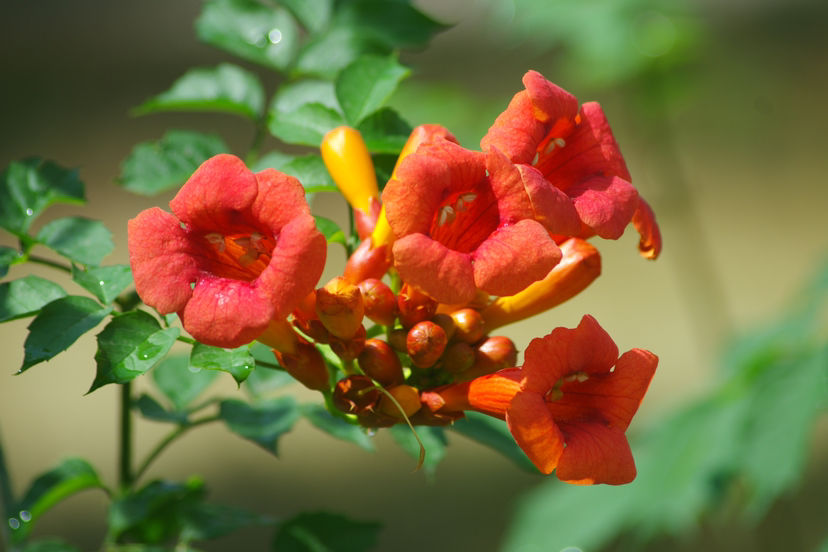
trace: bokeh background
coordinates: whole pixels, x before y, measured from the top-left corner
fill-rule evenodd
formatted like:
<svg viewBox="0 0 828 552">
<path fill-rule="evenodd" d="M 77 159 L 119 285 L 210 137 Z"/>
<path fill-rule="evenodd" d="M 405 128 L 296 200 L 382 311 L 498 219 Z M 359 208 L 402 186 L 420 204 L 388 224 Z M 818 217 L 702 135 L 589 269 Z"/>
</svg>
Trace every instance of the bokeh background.
<svg viewBox="0 0 828 552">
<path fill-rule="evenodd" d="M 560 325 L 573 327 L 584 313 L 594 314 L 623 350 L 642 346 L 660 355 L 659 370 L 632 431 L 657 423 L 668 411 L 705 393 L 716 379 L 718 358 L 729 340 L 781 315 L 798 290 L 828 257 L 828 197 L 825 129 L 828 125 L 828 5 L 817 0 L 743 0 L 727 2 L 464 0 L 415 2 L 432 17 L 454 25 L 423 51 L 401 57 L 415 72 L 390 102 L 413 124 L 436 121 L 452 129 L 464 145 L 473 147 L 520 86 L 524 71 L 535 68 L 582 99 L 602 102 L 637 186 L 656 211 L 665 240 L 664 255 L 654 263 L 639 258 L 632 229 L 618 242 L 600 242 L 604 274 L 585 293 L 559 308 L 504 330 L 523 349 L 530 339 Z M 88 207 L 54 207 L 37 224 L 72 213 L 101 218 L 113 232 L 116 248 L 107 263 L 127 263 L 126 220 L 148 206 L 166 203 L 173 195 L 138 198 L 114 185 L 121 163 L 136 142 L 158 138 L 169 127 L 221 132 L 232 147 L 243 150 L 252 138 L 247 127 L 227 116 L 167 114 L 132 117 L 129 110 L 164 89 L 191 66 L 212 66 L 230 56 L 198 42 L 192 29 L 200 1 L 3 0 L 0 25 L 0 165 L 34 154 L 77 168 L 87 185 Z M 374 455 L 332 439 L 303 422 L 281 440 L 278 460 L 216 425 L 191 432 L 162 456 L 149 475 L 181 480 L 194 473 L 204 477 L 214 500 L 281 517 L 309 510 L 329 510 L 384 523 L 379 550 L 499 550 L 517 502 L 541 481 L 487 449 L 453 435 L 447 456 L 433 478 L 412 471 L 415 463 L 380 432 Z M 117 389 L 108 387 L 84 397 L 94 374 L 94 332 L 54 359 L 17 378 L 28 319 L 0 325 L 0 430 L 15 489 L 19 494 L 32 478 L 67 456 L 87 456 L 109 482 L 116 477 Z M 828 510 L 828 425 L 824 416 L 816 423 L 801 482 L 755 527 L 700 523 L 693 534 L 669 543 L 672 550 L 814 550 L 824 536 Z M 90 491 L 67 500 L 40 521 L 36 535 L 61 535 L 85 550 L 96 549 L 104 535 L 105 497 Z M 265 550 L 270 530 L 251 528 L 206 549 Z M 168 429 L 160 424 L 142 421 L 137 424 L 137 451 L 146 452 Z M 314 209 L 343 221 L 344 203 L 324 198 Z M 211 390 L 228 396 L 238 392 L 228 376 Z M 7 279 L 28 274 L 28 268 L 14 267 Z M 339 250 L 331 250 L 333 260 L 344 261 Z"/>
</svg>

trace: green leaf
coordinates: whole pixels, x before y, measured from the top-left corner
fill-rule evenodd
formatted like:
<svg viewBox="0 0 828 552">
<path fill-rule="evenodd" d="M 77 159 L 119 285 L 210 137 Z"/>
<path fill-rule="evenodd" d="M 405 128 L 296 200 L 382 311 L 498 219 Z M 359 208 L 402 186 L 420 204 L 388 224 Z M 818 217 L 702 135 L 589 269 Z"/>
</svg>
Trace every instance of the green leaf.
<svg viewBox="0 0 828 552">
<path fill-rule="evenodd" d="M 4 246 L 0 246 L 0 278 L 6 277 L 9 268 L 20 255 L 18 250 L 14 248 Z"/>
<path fill-rule="evenodd" d="M 180 538 L 183 541 L 214 539 L 231 533 L 242 528 L 257 525 L 271 525 L 274 521 L 266 517 L 231 506 L 215 504 L 195 503 L 184 511 L 182 517 L 183 527 Z"/>
<path fill-rule="evenodd" d="M 337 514 L 322 512 L 302 513 L 282 523 L 275 536 L 272 547 L 273 552 L 362 552 L 376 548 L 377 537 L 382 525 L 377 522 L 356 521 Z"/>
<path fill-rule="evenodd" d="M 273 368 L 266 366 L 258 366 L 245 381 L 245 388 L 250 395 L 255 399 L 259 399 L 264 397 L 271 392 L 289 385 L 296 383 L 295 379 L 283 370 Z"/>
<path fill-rule="evenodd" d="M 59 539 L 49 538 L 32 542 L 28 542 L 21 552 L 81 552 L 80 549 Z"/>
<path fill-rule="evenodd" d="M 389 51 L 401 48 L 418 48 L 426 46 L 435 34 L 448 28 L 448 26 L 437 22 L 407 2 L 380 0 L 356 0 L 342 4 L 337 11 L 334 24 L 339 27 L 350 28 L 383 44 Z"/>
<path fill-rule="evenodd" d="M 262 157 L 256 165 L 256 172 L 265 168 L 273 168 L 279 171 L 297 178 L 307 191 L 306 195 L 309 201 L 313 193 L 322 192 L 339 192 L 328 172 L 320 155 L 310 154 L 303 156 L 292 156 L 281 154 L 277 152 L 272 152 Z"/>
<path fill-rule="evenodd" d="M 425 458 L 423 467 L 427 475 L 432 476 L 441 460 L 445 457 L 447 442 L 443 428 L 430 426 L 415 426 L 417 434 L 425 449 Z M 391 435 L 401 448 L 413 458 L 419 460 L 420 454 L 420 446 L 411 428 L 404 424 L 398 424 L 390 428 Z"/>
<path fill-rule="evenodd" d="M 251 356 L 247 345 L 233 349 L 222 348 L 196 343 L 191 352 L 189 363 L 192 368 L 223 371 L 231 374 L 237 383 L 241 384 L 250 374 L 255 366 L 255 359 Z"/>
<path fill-rule="evenodd" d="M 340 243 L 344 246 L 346 243 L 346 238 L 343 232 L 339 227 L 337 223 L 325 217 L 314 215 L 316 222 L 316 226 L 325 237 L 328 243 Z"/>
<path fill-rule="evenodd" d="M 341 109 L 337 100 L 333 82 L 327 80 L 306 79 L 283 84 L 274 97 L 270 107 L 273 112 L 288 113 L 295 111 L 305 104 L 318 103 L 335 111 L 339 112 Z"/>
<path fill-rule="evenodd" d="M 170 401 L 177 411 L 183 411 L 210 386 L 218 375 L 215 371 L 201 369 L 190 366 L 188 356 L 179 355 L 175 356 L 171 355 L 163 359 L 151 372 L 151 376 L 156 386 Z"/>
<path fill-rule="evenodd" d="M 376 54 L 381 55 L 389 53 L 390 49 L 374 37 L 361 32 L 357 28 L 339 25 L 330 27 L 320 35 L 314 37 L 303 46 L 297 57 L 295 68 L 298 74 L 316 76 L 331 80 L 335 78 L 338 73 L 361 55 L 366 54 Z"/>
<path fill-rule="evenodd" d="M 36 314 L 43 306 L 58 298 L 66 296 L 66 292 L 61 287 L 55 283 L 37 276 L 31 275 L 0 284 L 0 323 Z"/>
<path fill-rule="evenodd" d="M 78 284 L 93 294 L 104 304 L 108 304 L 114 301 L 123 290 L 133 282 L 132 274 L 129 265 L 116 265 L 96 267 L 91 267 L 84 270 L 72 265 L 72 279 Z"/>
<path fill-rule="evenodd" d="M 452 430 L 493 449 L 501 454 L 529 473 L 540 474 L 515 442 L 504 421 L 473 411 L 468 411 L 463 419 L 458 420 L 451 426 Z"/>
<path fill-rule="evenodd" d="M 66 217 L 51 221 L 40 230 L 37 235 L 37 241 L 75 262 L 87 265 L 97 266 L 114 248 L 111 233 L 101 221 L 93 220 L 82 217 Z"/>
<path fill-rule="evenodd" d="M 219 136 L 189 131 L 170 130 L 160 140 L 138 143 L 123 164 L 118 183 L 132 192 L 143 195 L 153 195 L 182 185 L 201 164 L 209 158 L 220 153 L 228 152 L 229 148 Z"/>
<path fill-rule="evenodd" d="M 203 485 L 200 480 L 192 479 L 185 484 L 154 480 L 138 491 L 115 499 L 110 506 L 108 514 L 108 524 L 111 535 L 116 538 L 132 540 L 148 544 L 155 544 L 163 542 L 176 535 L 182 528 L 181 513 L 202 499 L 204 492 Z"/>
<path fill-rule="evenodd" d="M 55 300 L 45 305 L 28 327 L 29 332 L 24 345 L 24 358 L 22 366 L 17 373 L 21 373 L 34 365 L 52 358 L 66 349 L 82 335 L 96 326 L 112 311 L 112 307 L 103 307 L 97 302 L 87 297 L 77 296 L 67 296 Z"/>
<path fill-rule="evenodd" d="M 231 431 L 261 446 L 274 454 L 278 454 L 278 440 L 280 436 L 291 430 L 300 415 L 299 409 L 295 400 L 292 396 L 285 396 L 251 405 L 239 400 L 231 399 L 222 401 L 219 415 Z"/>
<path fill-rule="evenodd" d="M 302 415 L 307 419 L 316 427 L 334 437 L 357 445 L 365 450 L 370 451 L 374 451 L 374 444 L 372 439 L 361 426 L 349 423 L 341 418 L 332 415 L 326 408 L 319 404 L 314 404 L 308 403 L 301 406 Z"/>
<path fill-rule="evenodd" d="M 280 4 L 286 7 L 305 28 L 312 33 L 316 33 L 322 30 L 328 23 L 330 19 L 332 11 L 332 0 L 280 0 Z"/>
<path fill-rule="evenodd" d="M 95 358 L 97 365 L 96 375 L 89 392 L 109 383 L 125 383 L 148 371 L 166 355 L 181 331 L 176 327 L 162 329 L 154 317 L 143 311 L 131 311 L 114 318 L 97 337 L 98 349 Z"/>
<path fill-rule="evenodd" d="M 399 64 L 395 56 L 382 57 L 365 55 L 359 58 L 350 64 L 339 73 L 335 85 L 336 96 L 349 124 L 356 126 L 368 116 L 380 109 L 396 89 L 401 80 L 410 74 L 410 70 Z"/>
<path fill-rule="evenodd" d="M 181 424 L 186 423 L 187 419 L 187 414 L 179 411 L 167 411 L 161 404 L 148 394 L 143 394 L 135 401 L 134 405 L 139 411 L 143 417 L 151 420 Z"/>
<path fill-rule="evenodd" d="M 277 112 L 272 111 L 268 127 L 273 135 L 287 143 L 319 147 L 325 134 L 334 128 L 344 124 L 344 120 L 338 112 L 319 103 L 309 103 L 303 105 L 293 112 Z"/>
<path fill-rule="evenodd" d="M 213 68 L 201 68 L 191 69 L 176 81 L 169 90 L 152 98 L 137 108 L 137 112 L 141 114 L 163 111 L 215 111 L 241 115 L 255 120 L 262 114 L 264 106 L 264 90 L 256 75 L 236 65 L 225 63 Z"/>
<path fill-rule="evenodd" d="M 82 459 L 76 458 L 70 458 L 65 460 L 55 468 L 41 475 L 34 480 L 20 501 L 11 511 L 18 512 L 13 518 L 19 523 L 12 523 L 10 518 L 11 534 L 13 542 L 21 542 L 30 533 L 38 519 L 48 510 L 64 499 L 83 490 L 94 488 L 105 488 L 91 464 Z"/>
<path fill-rule="evenodd" d="M 249 61 L 273 68 L 283 70 L 292 62 L 295 53 L 299 30 L 293 17 L 283 8 L 267 6 L 253 0 L 208 0 L 196 22 L 196 31 L 199 38 L 205 42 Z"/>
<path fill-rule="evenodd" d="M 55 203 L 85 204 L 84 185 L 78 178 L 77 171 L 64 168 L 53 162 L 35 158 L 30 158 L 22 161 L 12 162 L 0 177 L 0 226 L 19 236 L 25 235 L 34 219 L 42 213 L 46 208 Z"/>
<path fill-rule="evenodd" d="M 357 127 L 363 138 L 369 151 L 376 153 L 387 153 L 398 155 L 407 141 L 412 129 L 410 125 L 400 117 L 398 113 L 391 108 L 386 107 L 377 111 L 363 120 Z"/>
</svg>

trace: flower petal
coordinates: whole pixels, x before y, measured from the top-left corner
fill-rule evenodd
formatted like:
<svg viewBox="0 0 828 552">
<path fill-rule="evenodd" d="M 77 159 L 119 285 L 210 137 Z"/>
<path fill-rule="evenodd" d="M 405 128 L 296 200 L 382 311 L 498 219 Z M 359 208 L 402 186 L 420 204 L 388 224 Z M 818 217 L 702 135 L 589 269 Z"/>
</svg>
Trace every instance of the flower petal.
<svg viewBox="0 0 828 552">
<path fill-rule="evenodd" d="M 546 133 L 546 127 L 541 121 L 537 120 L 534 114 L 534 107 L 528 93 L 524 90 L 516 94 L 510 102 L 507 108 L 498 116 L 481 141 L 481 147 L 484 152 L 496 149 L 504 153 L 512 162 L 531 164 L 535 156 L 538 144 L 542 141 Z"/>
<path fill-rule="evenodd" d="M 252 205 L 252 213 L 255 219 L 267 229 L 276 234 L 291 220 L 297 216 L 310 214 L 310 210 L 305 197 L 305 191 L 299 180 L 292 176 L 287 175 L 273 169 L 267 169 L 255 174 L 258 187 L 258 193 Z"/>
<path fill-rule="evenodd" d="M 569 188 L 567 192 L 573 199 L 574 205 L 581 220 L 593 231 L 602 238 L 609 239 L 618 239 L 622 234 L 632 218 L 638 204 L 638 194 L 635 188 L 627 181 L 618 177 L 595 176 L 587 179 Z"/>
<path fill-rule="evenodd" d="M 578 111 L 578 102 L 575 96 L 549 81 L 538 72 L 530 70 L 521 79 L 535 108 L 535 116 L 543 122 L 553 125 L 559 121 L 569 121 L 575 118 Z"/>
<path fill-rule="evenodd" d="M 404 282 L 415 286 L 439 302 L 450 304 L 464 304 L 474 299 L 476 291 L 474 272 L 470 255 L 451 250 L 438 242 L 421 233 L 413 233 L 396 240 L 393 245 L 394 264 Z"/>
<path fill-rule="evenodd" d="M 641 236 L 639 243 L 639 250 L 642 256 L 648 259 L 655 260 L 660 253 L 662 246 L 662 240 L 660 230 L 655 218 L 653 211 L 647 202 L 639 196 L 638 205 L 632 219 L 632 223 Z"/>
<path fill-rule="evenodd" d="M 564 436 L 547 409 L 543 396 L 535 393 L 525 392 L 520 392 L 515 395 L 506 412 L 506 419 L 509 429 L 518 445 L 537 468 L 544 474 L 548 474 L 555 470 L 564 450 Z"/>
<path fill-rule="evenodd" d="M 608 427 L 600 423 L 581 422 L 583 423 L 561 423 L 560 426 L 566 438 L 566 447 L 561 455 L 556 474 L 560 480 L 570 483 L 584 485 L 604 483 L 614 485 L 626 484 L 634 480 L 636 473 L 634 461 L 627 439 L 622 430 Z"/>
</svg>

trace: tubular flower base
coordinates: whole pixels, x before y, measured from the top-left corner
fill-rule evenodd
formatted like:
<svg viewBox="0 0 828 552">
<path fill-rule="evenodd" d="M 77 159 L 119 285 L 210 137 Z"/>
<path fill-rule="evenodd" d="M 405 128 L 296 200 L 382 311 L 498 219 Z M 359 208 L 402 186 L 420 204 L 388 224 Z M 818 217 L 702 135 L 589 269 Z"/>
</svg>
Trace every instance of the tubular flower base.
<svg viewBox="0 0 828 552">
<path fill-rule="evenodd" d="M 653 213 L 634 188 L 624 160 L 600 105 L 594 102 L 585 103 L 579 108 L 575 97 L 534 71 L 528 71 L 523 78 L 525 89 L 514 96 L 506 110 L 498 117 L 481 142 L 483 151 L 501 151 L 511 162 L 524 166 L 531 165 L 541 172 L 550 186 L 558 189 L 568 196 L 580 219 L 581 227 L 577 232 L 563 234 L 585 238 L 595 235 L 609 239 L 618 239 L 631 221 L 641 234 L 640 252 L 647 258 L 657 258 L 661 248 L 661 238 Z"/>
<path fill-rule="evenodd" d="M 576 329 L 557 328 L 546 337 L 533 339 L 525 352 L 525 361 L 523 367 L 507 369 L 461 384 L 455 384 L 423 394 L 423 401 L 431 410 L 440 413 L 474 410 L 505 419 L 516 442 L 540 471 L 547 474 L 555 470 L 561 480 L 576 484 L 625 484 L 635 479 L 636 470 L 625 432 L 647 389 L 657 366 L 658 358 L 647 350 L 633 349 L 619 356 L 615 343 L 590 315 L 585 315 Z"/>
<path fill-rule="evenodd" d="M 284 318 L 313 290 L 324 268 L 326 253 L 326 239 L 316 228 L 299 181 L 272 169 L 253 174 L 236 156 L 222 154 L 209 159 L 198 168 L 170 203 L 173 215 L 155 207 L 145 210 L 129 222 L 129 249 L 136 290 L 143 300 L 163 314 L 177 312 L 186 330 L 198 341 L 219 347 L 237 347 L 253 340 L 266 329 L 271 320 Z"/>
</svg>

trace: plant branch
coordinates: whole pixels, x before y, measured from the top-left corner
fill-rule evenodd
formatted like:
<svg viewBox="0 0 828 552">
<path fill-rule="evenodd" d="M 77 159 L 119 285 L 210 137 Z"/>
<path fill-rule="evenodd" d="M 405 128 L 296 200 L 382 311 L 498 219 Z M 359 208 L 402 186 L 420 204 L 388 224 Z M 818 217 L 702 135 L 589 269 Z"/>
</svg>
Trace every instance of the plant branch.
<svg viewBox="0 0 828 552">
<path fill-rule="evenodd" d="M 71 267 L 66 265 L 46 258 L 33 255 L 28 255 L 26 259 L 30 262 L 40 264 L 54 268 L 65 272 L 71 274 L 72 272 Z"/>
<path fill-rule="evenodd" d="M 131 383 L 127 382 L 121 385 L 120 442 L 119 477 L 119 485 L 122 490 L 129 489 L 132 485 L 134 480 L 131 467 L 132 445 Z"/>
<path fill-rule="evenodd" d="M 196 420 L 180 426 L 171 432 L 159 442 L 137 469 L 135 473 L 134 480 L 140 479 L 144 474 L 152 463 L 170 444 L 189 430 L 195 427 L 216 421 L 221 419 L 219 415 L 213 415 Z"/>
<path fill-rule="evenodd" d="M 9 510 L 15 501 L 12 494 L 9 476 L 3 451 L 2 440 L 0 440 L 0 526 L 2 526 L 2 532 L 0 541 L 6 549 L 11 550 L 10 541 L 6 521 L 10 516 Z"/>
</svg>

